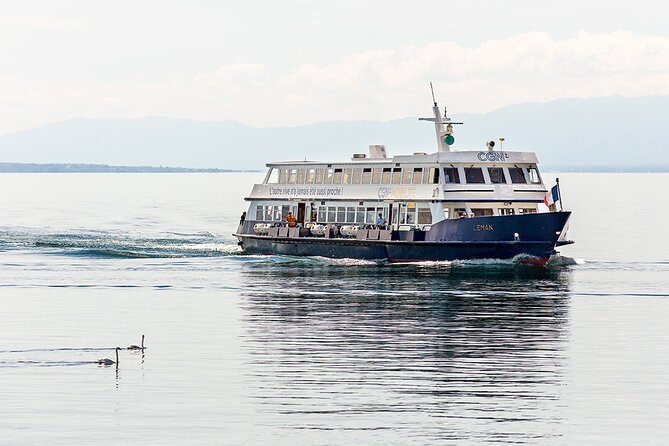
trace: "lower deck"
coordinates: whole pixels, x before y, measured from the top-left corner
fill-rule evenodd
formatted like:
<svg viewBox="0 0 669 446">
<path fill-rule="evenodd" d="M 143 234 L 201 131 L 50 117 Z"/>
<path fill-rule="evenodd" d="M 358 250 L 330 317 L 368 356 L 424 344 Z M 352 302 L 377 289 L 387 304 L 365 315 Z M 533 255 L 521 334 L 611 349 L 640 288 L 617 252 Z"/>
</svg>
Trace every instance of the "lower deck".
<svg viewBox="0 0 669 446">
<path fill-rule="evenodd" d="M 410 261 L 472 259 L 506 259 L 521 255 L 547 259 L 555 252 L 555 247 L 572 242 L 560 239 L 570 215 L 568 211 L 520 216 L 486 217 L 441 221 L 426 230 L 401 231 L 374 227 L 358 229 L 348 235 L 342 235 L 342 229 L 334 225 L 325 227 L 320 236 L 314 236 L 309 228 L 280 226 L 268 228 L 267 234 L 254 234 L 250 221 L 243 223 L 236 234 L 244 251 L 252 253 L 363 259 L 387 259 L 391 261 Z"/>
</svg>

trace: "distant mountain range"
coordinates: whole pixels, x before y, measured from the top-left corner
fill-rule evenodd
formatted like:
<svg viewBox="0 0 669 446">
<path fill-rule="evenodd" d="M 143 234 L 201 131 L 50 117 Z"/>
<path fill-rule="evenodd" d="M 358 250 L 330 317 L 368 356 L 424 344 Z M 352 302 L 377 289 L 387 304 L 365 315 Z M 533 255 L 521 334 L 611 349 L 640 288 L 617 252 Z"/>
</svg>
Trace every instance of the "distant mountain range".
<svg viewBox="0 0 669 446">
<path fill-rule="evenodd" d="M 60 163 L 56 164 L 50 163 L 45 164 L 33 163 L 0 163 L 0 173 L 197 173 L 213 173 L 238 172 L 239 170 L 222 169 L 212 168 L 188 168 L 157 166 L 114 166 L 98 164 L 82 164 Z"/>
<path fill-rule="evenodd" d="M 76 118 L 0 137 L 0 161 L 9 163 L 99 164 L 125 166 L 179 166 L 188 168 L 261 169 L 266 162 L 282 160 L 346 160 L 354 153 L 366 153 L 368 144 L 385 144 L 390 155 L 417 151 L 434 152 L 436 148 L 432 124 L 418 121 L 415 117 L 382 122 L 366 121 L 332 121 L 292 127 L 256 128 L 232 121 L 199 121 L 154 117 L 140 119 L 100 119 Z M 505 136 L 504 150 L 536 151 L 543 166 L 573 170 L 666 170 L 669 165 L 669 152 L 663 149 L 669 140 L 669 126 L 664 122 L 669 110 L 669 95 L 637 98 L 609 97 L 586 99 L 563 99 L 545 103 L 526 103 L 509 106 L 487 114 L 453 114 L 452 119 L 464 121 L 464 125 L 456 127 L 454 148 L 462 150 L 484 149 L 486 141 Z M 425 112 L 430 110 L 426 103 Z"/>
</svg>

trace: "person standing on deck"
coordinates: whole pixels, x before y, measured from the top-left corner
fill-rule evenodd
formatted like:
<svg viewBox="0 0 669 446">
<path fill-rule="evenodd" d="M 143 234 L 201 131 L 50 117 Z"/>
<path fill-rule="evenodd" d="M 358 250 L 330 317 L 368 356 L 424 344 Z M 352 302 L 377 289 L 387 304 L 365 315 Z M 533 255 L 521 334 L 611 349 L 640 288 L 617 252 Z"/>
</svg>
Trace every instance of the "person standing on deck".
<svg viewBox="0 0 669 446">
<path fill-rule="evenodd" d="M 387 220 L 383 217 L 382 213 L 379 213 L 378 216 L 376 223 L 376 224 L 379 228 L 380 229 L 385 229 L 386 221 Z"/>
</svg>

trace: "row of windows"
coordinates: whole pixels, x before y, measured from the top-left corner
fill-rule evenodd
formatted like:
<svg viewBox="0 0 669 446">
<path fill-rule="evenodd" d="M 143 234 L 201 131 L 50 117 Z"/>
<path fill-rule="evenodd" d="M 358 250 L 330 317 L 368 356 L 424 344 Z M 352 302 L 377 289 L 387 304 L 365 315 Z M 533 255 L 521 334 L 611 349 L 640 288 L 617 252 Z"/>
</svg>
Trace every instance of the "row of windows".
<svg viewBox="0 0 669 446">
<path fill-rule="evenodd" d="M 375 224 L 380 213 L 384 219 L 388 219 L 388 208 L 384 207 L 360 206 L 319 206 L 313 208 L 310 221 L 325 223 Z M 400 205 L 395 212 L 394 222 L 401 224 L 432 224 L 432 217 L 430 209 L 426 207 L 418 207 L 414 206 Z M 294 207 L 287 205 L 264 206 L 258 205 L 256 211 L 256 221 L 284 221 L 289 211 L 294 213 Z"/>
<path fill-rule="evenodd" d="M 416 167 L 401 168 L 397 167 L 386 167 L 382 168 L 314 168 L 302 169 L 272 168 L 267 183 L 290 184 L 435 184 L 440 182 L 440 169 L 433 167 L 426 168 Z M 511 184 L 542 183 L 536 167 L 525 168 L 517 167 L 504 168 L 500 167 L 466 167 L 462 168 L 446 167 L 443 170 L 443 182 L 448 183 L 471 184 L 485 184 L 486 180 L 483 169 L 486 169 L 491 184 Z"/>
<path fill-rule="evenodd" d="M 312 214 L 312 220 L 321 223 L 342 223 L 375 224 L 378 218 L 378 214 L 382 214 L 384 218 L 387 218 L 387 208 L 383 207 L 367 207 L 319 206 L 314 219 L 314 214 Z"/>
<path fill-rule="evenodd" d="M 284 221 L 289 212 L 293 212 L 294 214 L 293 208 L 295 207 L 288 205 L 273 205 L 263 206 L 259 205 L 256 209 L 256 220 L 261 221 Z"/>
<path fill-rule="evenodd" d="M 446 219 L 453 219 L 471 217 L 492 216 L 496 214 L 493 208 L 471 208 L 471 213 L 467 215 L 466 209 L 462 208 L 444 208 L 444 215 Z M 499 208 L 498 211 L 500 216 L 509 215 L 515 215 L 517 211 L 513 208 Z M 536 213 L 538 211 L 534 208 L 521 208 L 517 210 L 518 214 Z"/>
<path fill-rule="evenodd" d="M 384 207 L 358 206 L 319 206 L 312 209 L 311 221 L 321 223 L 360 224 L 375 224 L 380 213 L 384 219 L 388 219 L 388 208 Z M 432 224 L 432 216 L 430 208 L 418 206 L 400 205 L 394 211 L 393 221 L 388 223 L 403 225 L 425 225 Z M 295 207 L 288 205 L 271 205 L 267 206 L 257 206 L 256 221 L 274 221 L 279 222 L 284 221 L 289 211 L 295 213 Z M 469 217 L 492 216 L 496 214 L 495 210 L 491 208 L 471 208 L 470 214 L 463 208 L 444 208 L 444 217 L 453 219 Z M 533 213 L 537 212 L 536 208 L 498 208 L 498 216 Z"/>
<path fill-rule="evenodd" d="M 410 168 L 389 167 L 385 168 L 335 168 L 281 169 L 273 168 L 267 183 L 292 184 L 433 184 L 439 182 L 439 172 L 437 167 L 425 168 L 420 167 Z"/>
</svg>

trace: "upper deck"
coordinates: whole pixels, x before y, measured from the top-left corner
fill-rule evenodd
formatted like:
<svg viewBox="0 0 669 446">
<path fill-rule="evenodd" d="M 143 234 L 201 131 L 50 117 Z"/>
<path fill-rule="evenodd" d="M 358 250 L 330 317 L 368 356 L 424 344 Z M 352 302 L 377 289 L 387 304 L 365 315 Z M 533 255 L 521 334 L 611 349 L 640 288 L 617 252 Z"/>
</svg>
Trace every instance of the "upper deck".
<svg viewBox="0 0 669 446">
<path fill-rule="evenodd" d="M 269 170 L 263 182 L 255 185 L 247 200 L 281 200 L 285 201 L 328 200 L 363 201 L 376 200 L 450 202 L 513 202 L 540 203 L 546 190 L 537 167 L 537 156 L 532 152 L 525 152 L 494 150 L 495 142 L 487 142 L 487 151 L 451 151 L 451 145 L 455 142 L 453 126 L 463 123 L 451 121 L 444 109 L 443 116 L 433 96 L 433 117 L 419 119 L 434 122 L 438 151 L 431 154 L 420 152 L 409 155 L 397 155 L 391 158 L 387 157 L 385 147 L 381 145 L 369 145 L 369 156 L 357 153 L 347 162 L 287 161 L 266 164 Z"/>
<path fill-rule="evenodd" d="M 391 158 L 379 157 L 355 157 L 347 162 L 284 161 L 267 164 L 269 170 L 263 182 L 255 185 L 248 199 L 257 200 L 277 199 L 300 200 L 326 199 L 331 200 L 376 200 L 383 199 L 422 201 L 508 201 L 541 202 L 546 191 L 537 168 L 537 157 L 531 152 L 497 151 L 450 151 L 430 154 L 397 155 Z"/>
</svg>

